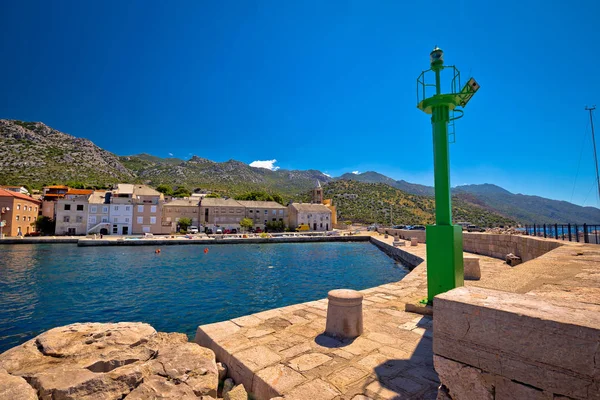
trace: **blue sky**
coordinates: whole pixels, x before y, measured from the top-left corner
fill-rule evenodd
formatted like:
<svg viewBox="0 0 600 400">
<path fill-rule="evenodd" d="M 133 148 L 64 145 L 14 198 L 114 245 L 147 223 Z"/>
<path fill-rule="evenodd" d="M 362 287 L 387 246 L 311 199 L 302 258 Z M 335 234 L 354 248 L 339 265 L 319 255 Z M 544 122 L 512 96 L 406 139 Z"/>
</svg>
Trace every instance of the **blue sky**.
<svg viewBox="0 0 600 400">
<path fill-rule="evenodd" d="M 416 108 L 416 77 L 428 67 L 429 53 L 435 44 L 444 49 L 446 63 L 458 66 L 464 78 L 473 75 L 482 86 L 457 123 L 456 143 L 451 146 L 452 184 L 495 183 L 511 191 L 598 206 L 587 105 L 600 104 L 600 82 L 598 78 L 600 32 L 596 20 L 600 12 L 600 1 L 407 2 L 391 1 L 163 1 L 63 1 L 15 1 L 2 3 L 0 118 L 41 121 L 64 132 L 91 139 L 96 144 L 119 155 L 142 153 L 187 158 L 192 154 L 218 161 L 234 159 L 249 163 L 258 160 L 278 160 L 274 165 L 287 169 L 318 169 L 335 176 L 345 172 L 373 170 L 415 183 L 433 184 L 433 168 L 430 120 Z M 600 109 L 596 115 L 600 137 Z"/>
</svg>

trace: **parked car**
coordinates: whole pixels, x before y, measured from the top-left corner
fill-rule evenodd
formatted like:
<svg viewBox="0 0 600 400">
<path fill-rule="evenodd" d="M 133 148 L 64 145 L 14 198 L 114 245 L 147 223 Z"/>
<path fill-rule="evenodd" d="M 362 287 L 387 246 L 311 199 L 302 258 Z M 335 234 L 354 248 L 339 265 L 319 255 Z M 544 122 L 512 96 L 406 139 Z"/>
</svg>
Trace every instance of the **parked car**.
<svg viewBox="0 0 600 400">
<path fill-rule="evenodd" d="M 223 234 L 230 234 L 231 232 L 231 230 L 229 229 L 224 229 L 223 232 Z"/>
<path fill-rule="evenodd" d="M 255 228 L 254 233 L 261 233 L 263 232 L 261 228 L 260 227 L 256 227 L 258 228 Z"/>
<path fill-rule="evenodd" d="M 36 237 L 41 235 L 41 232 L 30 232 L 23 235 L 26 237 Z"/>
<path fill-rule="evenodd" d="M 411 227 L 410 230 L 426 230 L 425 226 L 421 225 L 415 225 Z"/>
<path fill-rule="evenodd" d="M 481 227 L 474 225 L 468 225 L 467 227 L 467 231 L 470 232 L 485 232 L 485 229 Z"/>
<path fill-rule="evenodd" d="M 197 226 L 190 226 L 188 229 L 188 233 L 195 234 L 196 234 L 200 231 L 199 230 Z"/>
<path fill-rule="evenodd" d="M 375 224 L 371 225 L 367 228 L 369 232 L 370 231 L 378 231 L 376 230 L 380 227 L 378 226 L 380 225 Z"/>
<path fill-rule="evenodd" d="M 391 227 L 393 228 L 391 229 L 406 229 L 406 226 L 402 225 L 395 225 Z"/>
<path fill-rule="evenodd" d="M 231 229 L 230 233 L 233 234 L 237 234 L 237 232 L 238 234 L 237 229 L 233 228 L 234 229 Z"/>
<path fill-rule="evenodd" d="M 295 230 L 298 232 L 305 231 L 309 231 L 310 229 L 309 225 L 305 224 L 300 224 Z"/>
<path fill-rule="evenodd" d="M 217 228 L 215 233 L 218 234 L 223 234 L 223 232 L 222 228 Z"/>
</svg>

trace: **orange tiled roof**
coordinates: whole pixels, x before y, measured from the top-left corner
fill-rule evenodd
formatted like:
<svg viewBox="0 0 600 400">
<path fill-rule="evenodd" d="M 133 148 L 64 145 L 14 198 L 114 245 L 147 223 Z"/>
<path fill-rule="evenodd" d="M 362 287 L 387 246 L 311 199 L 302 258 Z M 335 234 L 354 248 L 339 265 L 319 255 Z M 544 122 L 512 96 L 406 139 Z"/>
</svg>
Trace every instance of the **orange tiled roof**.
<svg viewBox="0 0 600 400">
<path fill-rule="evenodd" d="M 68 186 L 60 185 L 53 185 L 44 187 L 46 189 L 69 189 L 69 187 Z"/>
<path fill-rule="evenodd" d="M 33 202 L 38 204 L 42 204 L 41 203 L 40 201 L 26 195 L 19 193 L 6 190 L 2 189 L 0 189 L 0 197 L 13 197 Z"/>
<path fill-rule="evenodd" d="M 85 189 L 69 189 L 66 194 L 67 195 L 88 195 L 93 193 L 94 191 L 95 190 Z"/>
<path fill-rule="evenodd" d="M 47 197 L 59 197 L 61 198 L 65 196 L 65 193 L 49 193 L 42 196 Z"/>
</svg>

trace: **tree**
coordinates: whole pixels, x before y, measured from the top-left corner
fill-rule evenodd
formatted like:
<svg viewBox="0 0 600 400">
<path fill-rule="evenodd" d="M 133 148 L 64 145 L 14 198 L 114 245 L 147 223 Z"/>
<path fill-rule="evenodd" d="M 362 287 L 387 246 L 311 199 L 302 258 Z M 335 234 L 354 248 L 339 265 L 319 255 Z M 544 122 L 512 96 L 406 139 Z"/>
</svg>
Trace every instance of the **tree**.
<svg viewBox="0 0 600 400">
<path fill-rule="evenodd" d="M 173 194 L 174 197 L 187 197 L 191 196 L 191 191 L 185 187 L 181 186 L 182 187 L 178 187 L 176 191 Z"/>
<path fill-rule="evenodd" d="M 155 189 L 159 192 L 164 194 L 168 196 L 172 196 L 173 194 L 173 188 L 165 184 L 161 184 Z"/>
<path fill-rule="evenodd" d="M 46 216 L 39 216 L 35 222 L 36 228 L 36 230 L 46 235 L 53 235 L 55 232 L 55 221 L 50 218 Z"/>
<path fill-rule="evenodd" d="M 245 228 L 246 230 L 253 227 L 254 224 L 252 219 L 248 218 L 243 218 L 240 222 L 240 226 L 241 228 Z"/>
<path fill-rule="evenodd" d="M 182 218 L 180 218 L 178 222 L 179 225 L 179 229 L 183 231 L 187 231 L 188 227 L 192 225 L 192 221 L 190 218 L 184 217 Z"/>
<path fill-rule="evenodd" d="M 266 231 L 271 232 L 283 232 L 285 229 L 285 225 L 283 221 L 270 221 L 266 223 Z"/>
</svg>

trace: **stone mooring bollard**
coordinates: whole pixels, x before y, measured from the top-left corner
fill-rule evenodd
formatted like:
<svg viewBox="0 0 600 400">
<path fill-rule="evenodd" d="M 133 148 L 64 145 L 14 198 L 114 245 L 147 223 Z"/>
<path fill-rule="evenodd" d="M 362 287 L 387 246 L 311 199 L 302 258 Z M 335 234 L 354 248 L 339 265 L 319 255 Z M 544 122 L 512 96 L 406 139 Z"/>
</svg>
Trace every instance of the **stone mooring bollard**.
<svg viewBox="0 0 600 400">
<path fill-rule="evenodd" d="M 481 280 L 481 275 L 480 265 L 479 263 L 480 259 L 477 257 L 463 257 L 464 267 L 464 280 Z"/>
<path fill-rule="evenodd" d="M 363 332 L 363 326 L 362 305 L 363 295 L 358 291 L 347 289 L 337 289 L 328 292 L 328 304 L 325 335 L 334 337 L 348 339 L 352 339 L 360 336 Z"/>
</svg>

